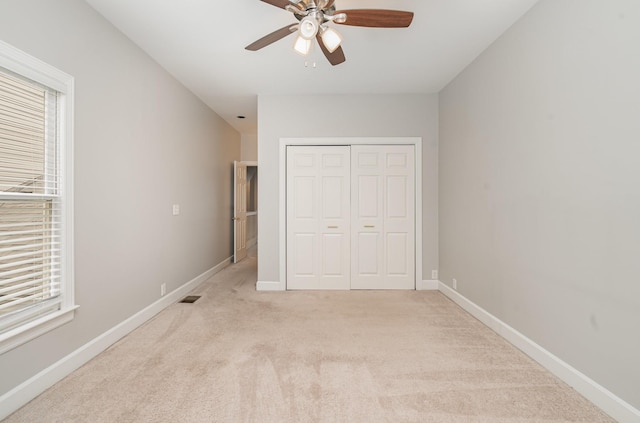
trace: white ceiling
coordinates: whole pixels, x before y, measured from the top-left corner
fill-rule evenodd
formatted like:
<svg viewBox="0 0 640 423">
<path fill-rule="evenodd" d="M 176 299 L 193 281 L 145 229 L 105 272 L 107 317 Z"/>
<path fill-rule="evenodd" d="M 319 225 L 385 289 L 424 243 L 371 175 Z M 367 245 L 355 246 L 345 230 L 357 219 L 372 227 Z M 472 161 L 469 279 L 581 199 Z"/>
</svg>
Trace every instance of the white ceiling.
<svg viewBox="0 0 640 423">
<path fill-rule="evenodd" d="M 334 25 L 342 35 L 346 62 L 334 67 L 328 63 L 317 47 L 308 60 L 292 51 L 294 36 L 289 36 L 257 52 L 246 51 L 244 47 L 259 38 L 296 20 L 289 12 L 258 0 L 85 0 L 241 133 L 255 135 L 257 128 L 257 95 L 335 94 L 434 93 L 439 91 L 530 8 L 538 0 L 336 0 L 336 9 L 380 8 L 412 11 L 415 15 L 412 25 L 405 29 L 381 29 Z M 246 119 L 237 119 L 237 115 L 245 115 Z M 292 111 L 300 107 L 292 103 Z"/>
</svg>

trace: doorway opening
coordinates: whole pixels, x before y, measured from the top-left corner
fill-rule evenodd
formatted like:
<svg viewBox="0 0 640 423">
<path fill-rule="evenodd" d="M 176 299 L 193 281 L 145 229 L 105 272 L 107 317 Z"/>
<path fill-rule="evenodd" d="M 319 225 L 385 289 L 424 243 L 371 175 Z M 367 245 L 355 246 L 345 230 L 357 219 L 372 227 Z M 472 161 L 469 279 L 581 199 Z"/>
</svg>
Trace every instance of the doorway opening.
<svg viewBox="0 0 640 423">
<path fill-rule="evenodd" d="M 233 219 L 234 223 L 233 228 L 234 249 L 233 262 L 236 263 L 247 257 L 247 250 L 257 245 L 258 221 L 258 171 L 257 162 L 251 161 L 234 161 L 234 212 Z"/>
</svg>

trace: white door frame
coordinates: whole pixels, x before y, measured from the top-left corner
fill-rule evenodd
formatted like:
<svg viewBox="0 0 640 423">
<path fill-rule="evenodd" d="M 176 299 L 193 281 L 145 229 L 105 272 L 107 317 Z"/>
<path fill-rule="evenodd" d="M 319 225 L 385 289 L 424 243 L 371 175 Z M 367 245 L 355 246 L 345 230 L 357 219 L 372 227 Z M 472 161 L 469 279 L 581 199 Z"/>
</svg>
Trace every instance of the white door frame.
<svg viewBox="0 0 640 423">
<path fill-rule="evenodd" d="M 415 272 L 416 284 L 422 281 L 422 196 L 422 137 L 323 137 L 321 138 L 281 138 L 279 145 L 279 265 L 279 280 L 278 284 L 268 283 L 269 287 L 258 284 L 257 290 L 286 290 L 286 147 L 291 145 L 415 145 L 415 229 L 416 233 L 415 242 Z"/>
</svg>

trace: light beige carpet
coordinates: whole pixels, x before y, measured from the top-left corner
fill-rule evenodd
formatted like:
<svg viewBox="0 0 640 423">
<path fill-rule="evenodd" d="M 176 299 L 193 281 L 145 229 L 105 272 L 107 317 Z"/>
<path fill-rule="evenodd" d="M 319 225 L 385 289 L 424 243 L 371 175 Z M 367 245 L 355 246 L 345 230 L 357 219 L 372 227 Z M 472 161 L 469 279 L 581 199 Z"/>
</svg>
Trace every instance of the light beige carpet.
<svg viewBox="0 0 640 423">
<path fill-rule="evenodd" d="M 596 407 L 437 292 L 413 291 L 389 292 L 297 292 L 263 293 L 255 291 L 256 259 L 252 257 L 223 271 L 192 293 L 203 297 L 194 304 L 175 304 L 8 418 L 6 422 L 443 422 L 605 422 L 612 421 Z"/>
</svg>

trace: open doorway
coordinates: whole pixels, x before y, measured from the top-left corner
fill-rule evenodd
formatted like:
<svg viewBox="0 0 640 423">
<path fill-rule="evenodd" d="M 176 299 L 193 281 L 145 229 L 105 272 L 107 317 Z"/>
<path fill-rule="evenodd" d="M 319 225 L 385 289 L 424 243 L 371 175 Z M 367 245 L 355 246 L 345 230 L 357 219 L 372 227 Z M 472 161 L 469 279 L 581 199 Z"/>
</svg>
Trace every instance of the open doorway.
<svg viewBox="0 0 640 423">
<path fill-rule="evenodd" d="M 247 250 L 257 245 L 258 204 L 257 200 L 258 196 L 258 179 L 257 162 L 249 161 L 234 161 L 234 263 L 239 262 L 247 256 Z"/>
</svg>

